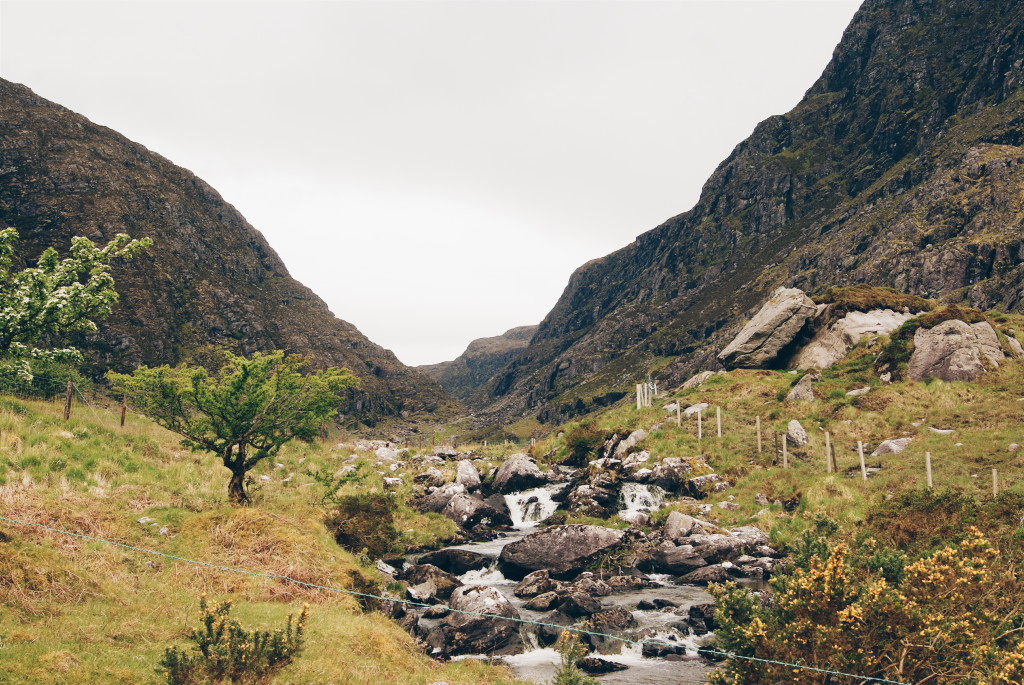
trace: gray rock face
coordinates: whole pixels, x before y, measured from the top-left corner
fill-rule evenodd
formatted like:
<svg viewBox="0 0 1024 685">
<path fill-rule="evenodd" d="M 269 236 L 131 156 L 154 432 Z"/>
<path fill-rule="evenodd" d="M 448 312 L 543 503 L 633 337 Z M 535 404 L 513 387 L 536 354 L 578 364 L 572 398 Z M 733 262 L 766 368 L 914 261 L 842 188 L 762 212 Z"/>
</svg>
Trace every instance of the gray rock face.
<svg viewBox="0 0 1024 685">
<path fill-rule="evenodd" d="M 989 323 L 983 322 L 972 324 L 957 320 L 949 320 L 929 329 L 919 329 L 914 336 L 915 348 L 908 365 L 908 376 L 917 382 L 931 376 L 946 381 L 972 381 L 985 371 L 985 363 L 997 367 L 1005 358 L 995 331 Z"/>
<path fill-rule="evenodd" d="M 694 518 L 675 511 L 670 513 L 665 522 L 663 530 L 665 538 L 671 540 L 678 540 L 691 534 L 696 522 Z"/>
<path fill-rule="evenodd" d="M 482 523 L 489 525 L 511 525 L 511 519 L 498 511 L 481 500 L 467 494 L 458 494 L 451 498 L 441 512 L 445 516 L 463 528 L 470 529 Z"/>
<path fill-rule="evenodd" d="M 461 575 L 469 571 L 483 569 L 490 565 L 491 561 L 488 557 L 475 552 L 453 548 L 446 548 L 423 555 L 419 560 L 420 564 L 430 564 L 442 570 L 455 575 Z"/>
<path fill-rule="evenodd" d="M 811 369 L 822 370 L 834 364 L 852 350 L 862 338 L 890 333 L 908 320 L 914 318 L 915 314 L 899 312 L 889 309 L 876 309 L 865 312 L 850 312 L 815 335 L 813 339 L 799 351 L 789 364 L 791 368 L 807 370 Z"/>
<path fill-rule="evenodd" d="M 706 566 L 707 562 L 697 552 L 692 545 L 681 545 L 676 547 L 663 549 L 657 552 L 655 556 L 655 562 L 659 571 L 679 575 L 683 575 L 699 568 Z"/>
<path fill-rule="evenodd" d="M 817 307 L 803 291 L 795 288 L 779 288 L 740 332 L 718 355 L 718 360 L 728 368 L 767 368 L 776 359 L 780 351 L 793 341 L 810 317 L 817 312 Z"/>
<path fill-rule="evenodd" d="M 434 590 L 433 594 L 442 599 L 447 599 L 455 589 L 463 585 L 458 578 L 431 564 L 420 564 L 409 567 L 400 575 L 400 579 L 407 581 L 410 585 L 418 587 L 425 586 L 432 586 Z"/>
<path fill-rule="evenodd" d="M 800 447 L 808 444 L 808 435 L 798 420 L 794 419 L 789 422 L 787 429 L 786 436 L 788 444 Z"/>
<path fill-rule="evenodd" d="M 502 569 L 507 577 L 520 577 L 527 572 L 544 569 L 549 570 L 552 577 L 563 578 L 576 575 L 599 553 L 616 545 L 624 535 L 623 531 L 589 525 L 574 524 L 549 528 L 536 532 L 504 547 L 499 558 Z"/>
<path fill-rule="evenodd" d="M 492 489 L 498 493 L 506 494 L 538 487 L 547 483 L 547 479 L 531 457 L 521 453 L 512 455 L 499 467 L 492 484 Z"/>
<path fill-rule="evenodd" d="M 905 450 L 912 440 L 911 438 L 900 438 L 896 439 L 889 439 L 882 442 L 870 455 L 874 457 L 889 454 L 897 454 Z"/>
<path fill-rule="evenodd" d="M 814 373 L 809 373 L 804 375 L 790 391 L 787 395 L 786 401 L 813 401 L 815 398 L 813 391 L 812 384 L 819 377 Z"/>
<path fill-rule="evenodd" d="M 447 657 L 462 654 L 495 653 L 513 653 L 519 649 L 518 622 L 502 620 L 496 617 L 520 618 L 520 614 L 498 590 L 484 586 L 463 586 L 453 591 L 448 606 L 459 611 L 492 614 L 488 616 L 458 613 L 453 613 L 443 619 L 428 635 L 426 641 L 432 648 L 435 655 Z"/>
<path fill-rule="evenodd" d="M 715 375 L 715 372 L 711 371 L 704 371 L 696 374 L 682 384 L 681 389 L 687 389 L 699 386 Z"/>
<path fill-rule="evenodd" d="M 531 598 L 558 589 L 561 584 L 557 581 L 550 578 L 550 573 L 545 569 L 529 573 L 515 588 L 513 592 L 514 595 L 521 598 Z"/>
<path fill-rule="evenodd" d="M 614 449 L 613 455 L 618 458 L 626 454 L 631 449 L 648 436 L 648 432 L 642 429 L 637 429 L 631 433 L 624 439 L 617 444 Z"/>
<path fill-rule="evenodd" d="M 455 482 L 465 487 L 467 491 L 471 492 L 479 488 L 481 484 L 480 474 L 474 465 L 468 460 L 460 460 L 457 465 Z"/>
</svg>

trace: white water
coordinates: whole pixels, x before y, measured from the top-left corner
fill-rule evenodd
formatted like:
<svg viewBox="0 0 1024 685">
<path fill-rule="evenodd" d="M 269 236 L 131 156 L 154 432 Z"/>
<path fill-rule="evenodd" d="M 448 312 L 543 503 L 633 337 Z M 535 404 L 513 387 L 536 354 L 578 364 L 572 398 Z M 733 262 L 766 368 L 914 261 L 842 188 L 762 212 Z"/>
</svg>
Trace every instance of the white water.
<svg viewBox="0 0 1024 685">
<path fill-rule="evenodd" d="M 653 511 L 659 508 L 665 499 L 666 491 L 655 485 L 648 485 L 632 482 L 627 482 L 622 485 L 620 496 L 621 513 L 631 513 L 643 511 Z"/>
<path fill-rule="evenodd" d="M 551 498 L 567 486 L 563 483 L 548 484 L 542 487 L 505 495 L 504 498 L 512 519 L 514 528 L 521 530 L 535 527 L 538 523 L 555 512 L 559 505 Z"/>
</svg>

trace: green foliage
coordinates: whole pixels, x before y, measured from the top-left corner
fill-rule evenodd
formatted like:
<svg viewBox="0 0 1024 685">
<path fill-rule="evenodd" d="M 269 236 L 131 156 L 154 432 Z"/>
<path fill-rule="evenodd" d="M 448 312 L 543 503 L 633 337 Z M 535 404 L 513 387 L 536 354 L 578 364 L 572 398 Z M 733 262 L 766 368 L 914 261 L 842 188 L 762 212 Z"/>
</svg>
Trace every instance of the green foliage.
<svg viewBox="0 0 1024 685">
<path fill-rule="evenodd" d="M 599 681 L 587 675 L 576 666 L 577 662 L 587 655 L 587 650 L 576 633 L 564 630 L 559 637 L 556 646 L 561 658 L 561 664 L 555 673 L 552 685 L 599 685 Z"/>
<path fill-rule="evenodd" d="M 0 229 L 0 355 L 6 367 L 16 369 L 27 381 L 32 379 L 28 360 L 77 361 L 82 357 L 75 348 L 46 349 L 35 346 L 42 340 L 52 336 L 94 332 L 97 328 L 95 321 L 109 315 L 118 298 L 110 271 L 110 260 L 117 257 L 129 258 L 153 243 L 150 239 L 132 240 L 125 234 L 119 234 L 104 247 L 98 247 L 86 237 L 72 238 L 69 257 L 61 259 L 54 248 L 48 248 L 39 257 L 36 266 L 20 270 L 12 270 L 15 254 L 14 245 L 19 234 L 12 228 Z"/>
<path fill-rule="evenodd" d="M 386 493 L 374 492 L 334 497 L 335 506 L 325 522 L 326 527 L 334 536 L 338 544 L 353 552 L 375 558 L 381 558 L 393 549 L 399 536 L 394 524 L 396 505 L 394 498 Z"/>
<path fill-rule="evenodd" d="M 853 286 L 829 287 L 819 295 L 812 298 L 818 304 L 832 304 L 835 316 L 840 317 L 851 311 L 868 311 L 872 309 L 892 309 L 898 311 L 908 309 L 912 312 L 932 311 L 937 306 L 934 301 L 900 292 L 892 288 L 858 284 Z"/>
<path fill-rule="evenodd" d="M 307 365 L 305 358 L 276 351 L 268 354 L 257 353 L 248 358 L 225 353 L 226 363 L 213 375 L 202 368 L 185 365 L 177 367 L 140 368 L 131 374 L 107 374 L 118 389 L 129 395 L 134 405 L 162 426 L 182 436 L 184 445 L 194 450 L 208 451 L 218 455 L 232 474 L 228 492 L 235 503 L 248 503 L 243 476 L 260 462 L 275 455 L 287 443 L 294 439 L 311 441 L 320 434 L 321 426 L 333 417 L 344 390 L 358 383 L 346 369 L 332 368 L 312 374 L 303 373 Z"/>
<path fill-rule="evenodd" d="M 569 466 L 584 467 L 591 459 L 596 458 L 596 450 L 606 441 L 606 434 L 593 423 L 585 423 L 569 430 L 565 436 L 565 446 L 567 454 L 562 463 Z"/>
<path fill-rule="evenodd" d="M 289 614 L 283 629 L 272 631 L 247 631 L 238 622 L 227 618 L 231 608 L 231 601 L 208 605 L 204 594 L 200 600 L 201 629 L 189 629 L 188 636 L 195 643 L 191 651 L 172 646 L 166 650 L 160 662 L 158 672 L 166 676 L 168 685 L 189 685 L 203 683 L 219 683 L 227 681 L 239 684 L 267 683 L 275 673 L 293 661 L 302 648 L 304 631 L 310 608 L 306 604 L 297 618 Z"/>
</svg>

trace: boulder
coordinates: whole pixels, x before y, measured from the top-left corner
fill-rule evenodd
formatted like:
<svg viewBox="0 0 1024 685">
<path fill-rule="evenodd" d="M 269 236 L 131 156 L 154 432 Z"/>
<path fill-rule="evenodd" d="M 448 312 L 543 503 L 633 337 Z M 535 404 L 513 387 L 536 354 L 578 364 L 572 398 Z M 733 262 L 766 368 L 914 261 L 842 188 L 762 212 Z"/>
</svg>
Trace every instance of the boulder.
<svg viewBox="0 0 1024 685">
<path fill-rule="evenodd" d="M 451 498 L 448 503 L 440 513 L 465 529 L 470 529 L 482 523 L 490 526 L 499 525 L 512 525 L 512 520 L 477 498 L 466 494 L 458 494 Z"/>
<path fill-rule="evenodd" d="M 483 569 L 488 567 L 492 560 L 481 554 L 471 551 L 453 548 L 447 548 L 422 555 L 419 560 L 419 564 L 429 564 L 451 574 L 458 576 L 470 571 Z"/>
<path fill-rule="evenodd" d="M 626 592 L 634 590 L 656 587 L 658 584 L 642 576 L 620 575 L 608 577 L 606 582 L 613 590 L 613 592 Z"/>
<path fill-rule="evenodd" d="M 675 547 L 662 549 L 655 553 L 654 558 L 655 568 L 660 572 L 675 575 L 684 575 L 698 568 L 705 567 L 707 563 L 702 556 L 696 552 L 692 545 L 682 545 Z"/>
<path fill-rule="evenodd" d="M 682 413 L 687 416 L 691 416 L 699 412 L 704 413 L 709 407 L 709 403 L 699 403 L 687 407 Z"/>
<path fill-rule="evenodd" d="M 480 474 L 474 465 L 468 460 L 460 460 L 457 465 L 455 483 L 459 484 L 465 487 L 467 491 L 471 492 L 479 489 L 481 482 Z"/>
<path fill-rule="evenodd" d="M 737 335 L 718 355 L 718 360 L 727 368 L 766 368 L 774 362 L 782 350 L 794 340 L 811 316 L 817 312 L 817 307 L 803 291 L 793 288 L 779 288 Z"/>
<path fill-rule="evenodd" d="M 518 622 L 503 620 L 499 617 L 520 618 L 520 614 L 498 590 L 484 586 L 462 586 L 452 593 L 449 606 L 456 611 L 444 618 L 427 636 L 426 641 L 435 656 L 449 657 L 462 654 L 508 654 L 517 652 L 520 647 Z M 484 617 L 476 614 L 491 614 Z"/>
<path fill-rule="evenodd" d="M 867 386 L 859 388 L 846 392 L 846 397 L 857 397 L 862 396 L 870 392 L 871 388 L 870 386 Z"/>
<path fill-rule="evenodd" d="M 715 372 L 709 371 L 703 371 L 693 376 L 681 385 L 681 389 L 687 389 L 699 386 L 715 375 Z"/>
<path fill-rule="evenodd" d="M 506 577 L 521 578 L 533 570 L 547 569 L 555 579 L 576 576 L 596 555 L 617 545 L 625 532 L 593 525 L 573 524 L 547 528 L 527 536 L 504 547 L 498 559 Z"/>
<path fill-rule="evenodd" d="M 571 592 L 562 596 L 562 599 L 558 607 L 558 611 L 569 617 L 576 618 L 581 618 L 589 616 L 602 610 L 602 606 L 599 600 L 583 592 Z"/>
<path fill-rule="evenodd" d="M 668 492 L 690 494 L 688 485 L 693 469 L 689 462 L 679 457 L 667 457 L 657 464 L 651 467 L 648 472 L 634 475 L 645 484 L 657 486 Z"/>
<path fill-rule="evenodd" d="M 547 483 L 547 478 L 538 467 L 532 458 L 525 454 L 519 453 L 510 456 L 498 469 L 492 484 L 492 490 L 504 494 L 521 491 L 541 486 Z"/>
<path fill-rule="evenodd" d="M 529 610 L 541 612 L 550 610 L 554 608 L 560 603 L 562 598 L 555 591 L 548 591 L 536 596 L 524 603 L 524 608 Z"/>
<path fill-rule="evenodd" d="M 454 590 L 463 585 L 461 581 L 453 575 L 444 571 L 437 567 L 430 564 L 419 564 L 406 567 L 398 577 L 413 586 L 432 585 L 435 589 L 434 593 L 438 598 L 445 599 L 449 598 Z"/>
<path fill-rule="evenodd" d="M 466 487 L 457 483 L 449 483 L 439 488 L 435 488 L 427 492 L 429 493 L 416 498 L 411 501 L 411 506 L 417 510 L 424 513 L 441 513 L 453 497 L 458 494 L 462 494 L 466 493 Z"/>
<path fill-rule="evenodd" d="M 648 642 L 644 642 L 642 646 L 642 656 L 650 658 L 664 658 L 671 655 L 685 655 L 686 649 L 683 644 L 672 644 L 666 641 L 652 641 Z"/>
<path fill-rule="evenodd" d="M 1007 335 L 1007 343 L 1010 350 L 1010 353 L 1013 358 L 1019 358 L 1024 356 L 1024 347 L 1017 338 L 1012 335 Z"/>
<path fill-rule="evenodd" d="M 607 596 L 613 594 L 613 589 L 609 584 L 602 580 L 595 578 L 593 573 L 587 572 L 583 572 L 574 580 L 567 590 L 581 592 L 596 597 Z"/>
<path fill-rule="evenodd" d="M 694 518 L 676 511 L 672 511 L 667 518 L 664 525 L 663 532 L 666 539 L 676 541 L 686 537 L 692 532 L 695 522 Z"/>
<path fill-rule="evenodd" d="M 626 454 L 631 449 L 648 436 L 648 431 L 641 429 L 637 429 L 616 444 L 612 452 L 612 456 L 619 458 Z"/>
<path fill-rule="evenodd" d="M 786 396 L 786 401 L 813 401 L 815 398 L 813 391 L 812 385 L 814 381 L 818 380 L 819 376 L 814 373 L 809 373 L 801 377 Z"/>
<path fill-rule="evenodd" d="M 529 573 L 515 588 L 513 592 L 514 595 L 521 598 L 531 598 L 560 588 L 561 582 L 551 579 L 549 570 L 543 569 Z"/>
<path fill-rule="evenodd" d="M 597 657 L 592 656 L 588 656 L 578 660 L 576 666 L 581 670 L 587 673 L 594 674 L 604 674 L 628 669 L 628 666 Z"/>
<path fill-rule="evenodd" d="M 429 468 L 424 472 L 417 475 L 413 478 L 414 483 L 425 484 L 431 486 L 440 486 L 445 484 L 445 476 L 441 471 L 435 468 Z"/>
<path fill-rule="evenodd" d="M 867 312 L 854 311 L 847 314 L 819 332 L 805 345 L 789 363 L 790 368 L 806 370 L 821 370 L 831 366 L 844 357 L 866 336 L 887 335 L 916 315 L 908 312 L 899 312 L 889 309 L 875 309 Z"/>
<path fill-rule="evenodd" d="M 624 631 L 636 628 L 638 624 L 631 611 L 621 606 L 615 606 L 593 613 L 590 619 L 590 628 L 593 632 L 608 635 L 620 634 Z M 621 650 L 622 642 L 618 640 L 592 634 L 584 637 L 591 649 L 603 653 L 617 653 Z"/>
<path fill-rule="evenodd" d="M 693 571 L 681 577 L 679 582 L 701 585 L 707 585 L 711 583 L 720 583 L 728 581 L 731 578 L 728 569 L 720 565 L 711 565 Z"/>
<path fill-rule="evenodd" d="M 914 350 L 908 363 L 908 377 L 916 382 L 931 377 L 947 381 L 973 381 L 986 370 L 986 364 L 996 368 L 1005 358 L 995 331 L 988 322 L 969 324 L 959 320 L 948 320 L 930 329 L 919 329 L 914 336 Z"/>
<path fill-rule="evenodd" d="M 888 454 L 897 454 L 905 450 L 912 440 L 911 438 L 899 438 L 897 439 L 888 439 L 883 441 L 871 454 L 872 458 Z"/>
</svg>

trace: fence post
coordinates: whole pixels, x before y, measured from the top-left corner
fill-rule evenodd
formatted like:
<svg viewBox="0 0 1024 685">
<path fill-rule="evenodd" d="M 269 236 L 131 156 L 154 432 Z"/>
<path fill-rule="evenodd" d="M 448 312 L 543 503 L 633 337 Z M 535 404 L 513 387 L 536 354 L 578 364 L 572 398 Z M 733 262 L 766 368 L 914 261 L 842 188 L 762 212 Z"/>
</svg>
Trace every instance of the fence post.
<svg viewBox="0 0 1024 685">
<path fill-rule="evenodd" d="M 702 410 L 698 410 L 697 413 L 698 436 L 698 440 L 702 440 Z"/>
<path fill-rule="evenodd" d="M 926 451 L 925 459 L 926 465 L 927 484 L 928 488 L 933 488 L 933 477 L 931 459 L 931 453 Z"/>
<path fill-rule="evenodd" d="M 759 414 L 756 418 L 757 447 L 757 451 L 759 454 L 762 453 L 762 439 L 761 422 L 761 418 Z"/>
<path fill-rule="evenodd" d="M 858 441 L 858 449 L 859 459 L 862 476 L 862 480 L 867 480 L 867 473 L 862 441 Z"/>
<path fill-rule="evenodd" d="M 642 384 L 638 383 L 636 385 L 636 407 L 639 411 L 642 407 Z"/>
<path fill-rule="evenodd" d="M 124 427 L 126 419 L 127 403 L 127 396 L 123 394 L 120 412 L 120 427 Z"/>
<path fill-rule="evenodd" d="M 676 417 L 677 427 L 681 427 L 681 399 L 677 399 L 676 404 Z"/>
<path fill-rule="evenodd" d="M 787 446 L 788 442 L 788 434 L 783 432 L 782 437 L 782 448 L 783 464 L 783 468 L 788 468 L 788 450 Z"/>
<path fill-rule="evenodd" d="M 998 496 L 998 473 L 997 469 L 993 468 L 992 471 L 992 483 L 993 497 Z"/>
<path fill-rule="evenodd" d="M 722 438 L 722 432 L 721 411 L 720 406 L 716 406 L 716 412 L 717 434 L 717 438 Z"/>
<path fill-rule="evenodd" d="M 825 454 L 827 470 L 828 473 L 834 473 L 834 466 L 833 461 L 831 455 L 831 447 L 830 434 L 827 430 L 825 433 Z"/>
<path fill-rule="evenodd" d="M 64 419 L 69 420 L 71 414 L 71 410 L 73 393 L 73 382 L 69 379 L 67 383 L 65 407 L 64 408 Z"/>
</svg>

